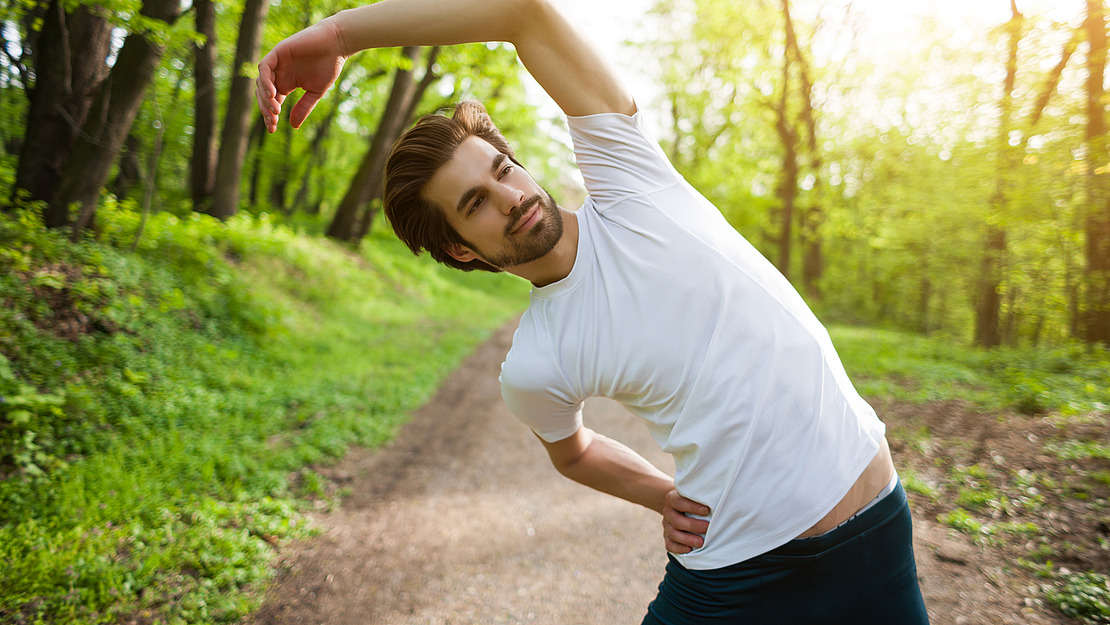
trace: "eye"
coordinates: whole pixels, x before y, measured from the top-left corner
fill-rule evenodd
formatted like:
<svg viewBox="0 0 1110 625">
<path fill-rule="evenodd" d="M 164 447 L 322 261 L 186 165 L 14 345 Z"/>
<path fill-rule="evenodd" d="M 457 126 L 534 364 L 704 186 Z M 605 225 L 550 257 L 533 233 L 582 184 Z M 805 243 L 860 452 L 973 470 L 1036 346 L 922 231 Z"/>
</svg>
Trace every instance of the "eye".
<svg viewBox="0 0 1110 625">
<path fill-rule="evenodd" d="M 503 178 L 509 174 L 513 170 L 514 166 L 512 164 L 508 164 L 502 169 L 499 174 L 499 179 Z"/>
<path fill-rule="evenodd" d="M 484 197 L 480 195 L 474 199 L 469 208 L 467 212 L 468 215 L 476 212 L 483 202 Z"/>
</svg>

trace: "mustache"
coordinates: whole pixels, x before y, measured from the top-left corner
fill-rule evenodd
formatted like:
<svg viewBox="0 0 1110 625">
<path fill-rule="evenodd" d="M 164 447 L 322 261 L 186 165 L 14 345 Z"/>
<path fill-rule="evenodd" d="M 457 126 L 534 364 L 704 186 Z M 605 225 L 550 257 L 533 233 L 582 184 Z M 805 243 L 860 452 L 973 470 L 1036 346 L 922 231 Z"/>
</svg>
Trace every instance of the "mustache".
<svg viewBox="0 0 1110 625">
<path fill-rule="evenodd" d="M 511 221 L 505 230 L 506 236 L 515 231 L 520 222 L 523 218 L 531 209 L 542 201 L 542 198 L 538 193 L 526 199 L 510 213 Z"/>
</svg>

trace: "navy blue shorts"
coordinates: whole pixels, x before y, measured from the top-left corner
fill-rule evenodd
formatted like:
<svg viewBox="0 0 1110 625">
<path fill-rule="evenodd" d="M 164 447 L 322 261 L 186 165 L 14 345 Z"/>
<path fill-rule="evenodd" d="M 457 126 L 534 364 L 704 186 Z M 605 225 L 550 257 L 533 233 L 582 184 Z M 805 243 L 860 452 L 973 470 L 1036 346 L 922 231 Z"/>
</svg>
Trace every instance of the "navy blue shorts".
<svg viewBox="0 0 1110 625">
<path fill-rule="evenodd" d="M 905 493 L 899 482 L 894 491 L 844 525 L 819 537 L 793 540 L 780 547 L 740 563 L 715 570 L 686 570 L 671 556 L 658 596 L 650 605 L 642 625 L 928 625 L 928 618 L 918 583 L 912 545 L 911 517 Z"/>
</svg>

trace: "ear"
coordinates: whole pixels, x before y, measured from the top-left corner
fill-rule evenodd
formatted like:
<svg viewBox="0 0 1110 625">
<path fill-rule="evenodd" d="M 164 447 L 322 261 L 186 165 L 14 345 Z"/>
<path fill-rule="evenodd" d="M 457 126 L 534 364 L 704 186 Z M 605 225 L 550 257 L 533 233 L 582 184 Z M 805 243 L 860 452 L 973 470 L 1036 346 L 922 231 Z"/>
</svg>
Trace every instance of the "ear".
<svg viewBox="0 0 1110 625">
<path fill-rule="evenodd" d="M 447 243 L 444 249 L 451 257 L 460 262 L 469 262 L 478 258 L 478 256 L 469 248 L 460 244 L 454 243 Z"/>
</svg>

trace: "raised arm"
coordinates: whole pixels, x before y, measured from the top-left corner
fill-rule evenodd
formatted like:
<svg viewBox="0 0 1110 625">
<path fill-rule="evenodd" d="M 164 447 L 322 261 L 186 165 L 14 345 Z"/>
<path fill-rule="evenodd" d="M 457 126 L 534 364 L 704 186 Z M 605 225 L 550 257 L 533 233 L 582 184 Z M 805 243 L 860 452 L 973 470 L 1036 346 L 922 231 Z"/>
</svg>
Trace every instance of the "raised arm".
<svg viewBox="0 0 1110 625">
<path fill-rule="evenodd" d="M 286 96 L 298 87 L 306 91 L 291 114 L 291 123 L 297 128 L 338 76 L 345 59 L 363 49 L 412 45 L 446 45 L 499 40 L 513 44 L 524 66 L 567 115 L 576 116 L 607 112 L 635 113 L 634 101 L 604 57 L 561 15 L 550 0 L 385 0 L 375 4 L 343 11 L 279 43 L 260 63 L 257 94 L 259 107 L 271 132 L 276 128 L 278 114 Z"/>
</svg>

